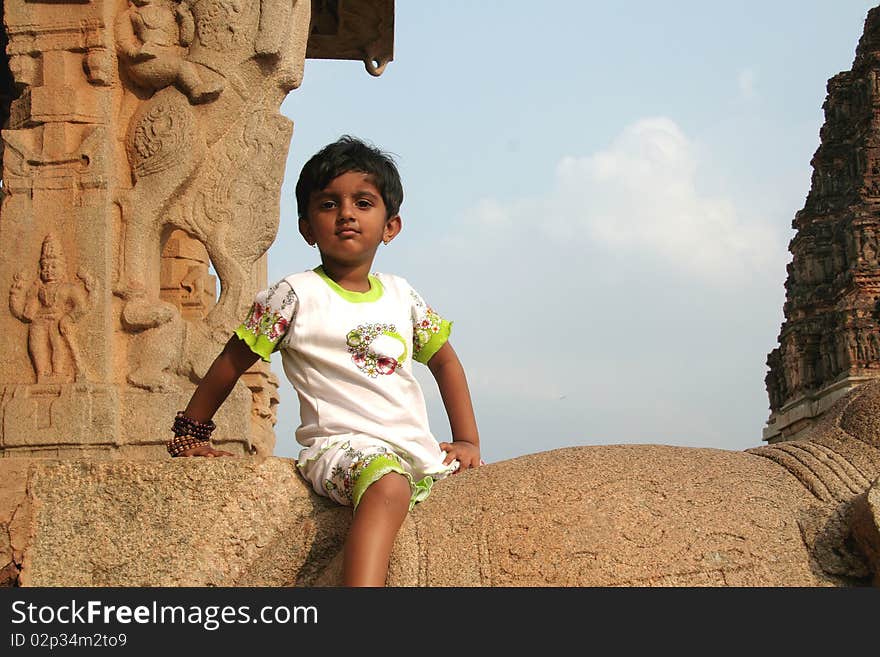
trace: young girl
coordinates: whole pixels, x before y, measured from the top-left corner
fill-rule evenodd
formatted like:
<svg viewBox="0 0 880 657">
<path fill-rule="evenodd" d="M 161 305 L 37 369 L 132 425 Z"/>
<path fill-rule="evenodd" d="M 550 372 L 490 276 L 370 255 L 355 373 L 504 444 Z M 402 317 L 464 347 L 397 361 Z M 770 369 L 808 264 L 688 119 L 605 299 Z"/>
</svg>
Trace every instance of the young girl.
<svg viewBox="0 0 880 657">
<path fill-rule="evenodd" d="M 296 462 L 300 472 L 318 493 L 355 508 L 344 551 L 344 584 L 351 586 L 383 586 L 395 536 L 409 509 L 428 496 L 434 480 L 480 465 L 479 437 L 464 370 L 448 339 L 451 324 L 434 312 L 404 279 L 388 274 L 370 274 L 378 245 L 390 243 L 401 231 L 402 184 L 394 161 L 383 152 L 347 135 L 322 149 L 305 164 L 296 187 L 300 231 L 307 243 L 319 249 L 322 264 L 313 270 L 288 276 L 257 295 L 249 314 L 215 360 L 184 411 L 178 412 L 168 449 L 172 456 L 232 456 L 211 446 L 212 417 L 241 376 L 259 357 L 269 362 L 271 351 L 281 351 L 283 368 L 299 396 L 301 421 L 295 437 L 303 447 Z M 412 360 L 426 363 L 436 380 L 450 423 L 452 442 L 438 443 L 429 430 L 424 398 L 412 371 Z"/>
</svg>

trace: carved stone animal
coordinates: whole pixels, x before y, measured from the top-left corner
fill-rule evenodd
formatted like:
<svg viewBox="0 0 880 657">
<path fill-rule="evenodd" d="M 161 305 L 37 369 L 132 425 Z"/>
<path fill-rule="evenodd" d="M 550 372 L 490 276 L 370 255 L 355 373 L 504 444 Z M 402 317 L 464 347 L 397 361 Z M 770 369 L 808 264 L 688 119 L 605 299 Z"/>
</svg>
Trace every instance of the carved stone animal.
<svg viewBox="0 0 880 657">
<path fill-rule="evenodd" d="M 870 584 L 880 570 L 880 380 L 860 387 L 836 403 L 806 441 L 761 447 L 743 452 L 650 445 L 623 445 L 558 449 L 495 463 L 437 482 L 430 497 L 408 516 L 397 539 L 387 580 L 390 585 L 537 586 L 693 586 L 846 586 Z M 228 586 L 333 584 L 338 582 L 341 550 L 351 511 L 312 493 L 288 458 L 230 458 L 96 462 L 0 459 L 0 536 L 10 536 L 0 548 L 7 583 L 29 585 L 209 585 Z"/>
</svg>

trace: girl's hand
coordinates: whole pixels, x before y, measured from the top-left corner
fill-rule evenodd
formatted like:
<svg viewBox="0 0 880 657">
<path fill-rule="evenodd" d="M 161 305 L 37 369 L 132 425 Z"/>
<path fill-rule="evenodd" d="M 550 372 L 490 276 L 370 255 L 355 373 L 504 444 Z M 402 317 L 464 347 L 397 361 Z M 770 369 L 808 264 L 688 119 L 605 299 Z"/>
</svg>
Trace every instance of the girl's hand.
<svg viewBox="0 0 880 657">
<path fill-rule="evenodd" d="M 444 466 L 456 459 L 460 462 L 459 469 L 453 475 L 468 469 L 475 468 L 482 464 L 480 457 L 480 451 L 478 446 L 470 442 L 459 440 L 451 443 L 445 442 L 439 443 L 440 449 L 446 451 L 447 455 L 444 461 Z"/>
<path fill-rule="evenodd" d="M 184 451 L 179 454 L 178 457 L 188 457 L 197 456 L 208 457 L 231 456 L 235 455 L 225 450 L 217 450 L 209 445 L 200 445 Z"/>
</svg>

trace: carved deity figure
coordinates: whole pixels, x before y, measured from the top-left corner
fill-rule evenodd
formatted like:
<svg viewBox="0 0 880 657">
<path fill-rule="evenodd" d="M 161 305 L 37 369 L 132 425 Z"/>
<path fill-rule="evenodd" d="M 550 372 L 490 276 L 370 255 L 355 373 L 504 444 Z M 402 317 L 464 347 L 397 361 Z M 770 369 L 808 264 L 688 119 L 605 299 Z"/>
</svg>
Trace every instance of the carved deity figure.
<svg viewBox="0 0 880 657">
<path fill-rule="evenodd" d="M 66 264 L 60 245 L 54 235 L 50 234 L 43 241 L 40 259 L 39 278 L 27 285 L 25 272 L 16 273 L 10 292 L 9 306 L 13 315 L 22 322 L 29 323 L 28 348 L 36 374 L 38 383 L 63 383 L 86 378 L 72 326 L 90 309 L 95 285 L 94 278 L 82 270 L 77 273 L 78 283 L 66 281 Z"/>
<path fill-rule="evenodd" d="M 862 364 L 859 357 L 859 347 L 855 336 L 852 331 L 847 331 L 845 338 L 846 342 L 846 347 L 848 359 L 851 367 L 861 367 Z"/>
<path fill-rule="evenodd" d="M 29 54 L 15 53 L 10 55 L 8 65 L 14 79 L 14 84 L 19 88 L 38 86 L 40 78 L 40 69 L 38 61 L 35 57 Z"/>
<path fill-rule="evenodd" d="M 130 0 L 128 10 L 119 14 L 116 25 L 118 50 L 126 59 L 128 73 L 137 84 L 146 88 L 156 90 L 175 84 L 184 92 L 192 103 L 202 103 L 215 99 L 224 87 L 224 80 L 187 60 L 187 49 L 195 36 L 195 24 L 192 12 L 186 3 L 163 0 Z"/>
<path fill-rule="evenodd" d="M 798 354 L 792 347 L 783 350 L 784 373 L 786 381 L 788 394 L 794 393 L 800 386 L 802 381 L 800 367 L 800 359 Z"/>
</svg>

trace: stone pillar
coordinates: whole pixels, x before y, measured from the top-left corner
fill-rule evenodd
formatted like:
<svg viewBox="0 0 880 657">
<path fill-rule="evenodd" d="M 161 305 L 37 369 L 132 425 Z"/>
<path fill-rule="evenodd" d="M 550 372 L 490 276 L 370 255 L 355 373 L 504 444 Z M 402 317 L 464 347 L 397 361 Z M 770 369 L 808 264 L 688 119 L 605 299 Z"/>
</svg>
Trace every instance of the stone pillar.
<svg viewBox="0 0 880 657">
<path fill-rule="evenodd" d="M 852 69 L 829 79 L 824 109 L 826 118 L 820 132 L 821 143 L 812 160 L 813 172 L 811 188 L 803 209 L 796 214 L 792 227 L 797 231 L 789 247 L 794 259 L 788 266 L 784 320 L 779 337 L 779 346 L 768 354 L 766 384 L 772 411 L 762 437 L 770 443 L 797 438 L 838 399 L 857 386 L 880 375 L 880 199 L 880 7 L 868 12 Z"/>
<path fill-rule="evenodd" d="M 302 80 L 305 56 L 359 60 L 376 76 L 393 58 L 393 0 L 7 0 L 2 4 L 8 70 L 0 70 L 0 120 L 4 120 L 0 230 L 0 286 L 8 301 L 0 317 L 0 455 L 163 458 L 174 413 L 185 406 L 193 390 L 246 311 L 256 291 L 267 284 L 266 252 L 278 231 L 280 191 L 293 124 L 278 112 L 282 101 Z M 244 375 L 216 417 L 215 443 L 236 454 L 272 454 L 279 383 L 262 361 Z"/>
<path fill-rule="evenodd" d="M 0 210 L 0 283 L 8 300 L 0 318 L 0 451 L 5 456 L 165 457 L 164 445 L 175 411 L 184 407 L 196 384 L 246 310 L 256 290 L 266 284 L 265 253 L 275 237 L 279 221 L 279 196 L 293 124 L 277 110 L 288 92 L 300 85 L 310 24 L 309 0 L 112 0 L 70 1 L 8 0 L 3 4 L 9 64 L 15 89 L 8 123 L 3 130 L 3 198 Z M 277 385 L 265 364 L 258 365 L 237 386 L 217 417 L 216 443 L 239 454 L 272 452 Z M 221 280 L 219 297 L 208 264 Z"/>
</svg>

